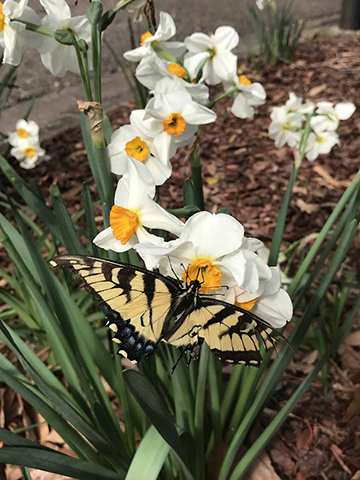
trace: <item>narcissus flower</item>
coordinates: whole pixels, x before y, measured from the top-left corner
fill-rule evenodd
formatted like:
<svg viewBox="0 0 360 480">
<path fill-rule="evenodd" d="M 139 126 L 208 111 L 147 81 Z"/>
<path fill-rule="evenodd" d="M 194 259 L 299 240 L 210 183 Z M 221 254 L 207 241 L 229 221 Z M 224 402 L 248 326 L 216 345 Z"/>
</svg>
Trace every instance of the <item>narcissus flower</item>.
<svg viewBox="0 0 360 480">
<path fill-rule="evenodd" d="M 39 139 L 39 128 L 38 124 L 34 121 L 29 121 L 28 123 L 25 119 L 20 119 L 16 124 L 16 131 L 9 134 L 8 140 L 11 146 L 15 146 L 20 143 L 24 140 L 34 143 L 38 143 Z"/>
<path fill-rule="evenodd" d="M 339 103 L 334 106 L 332 102 L 320 102 L 317 104 L 316 115 L 311 118 L 310 124 L 314 131 L 318 133 L 326 131 L 334 131 L 338 128 L 340 120 L 346 120 L 350 118 L 356 109 L 355 105 L 352 103 Z"/>
<path fill-rule="evenodd" d="M 20 162 L 20 166 L 25 169 L 31 169 L 35 167 L 45 156 L 45 150 L 41 148 L 37 142 L 32 142 L 25 139 L 17 142 L 15 146 L 10 150 L 10 154 L 16 158 Z"/>
<path fill-rule="evenodd" d="M 305 152 L 306 158 L 311 161 L 315 160 L 320 154 L 325 154 L 329 153 L 336 144 L 340 145 L 340 141 L 338 136 L 335 132 L 329 131 L 324 131 L 317 133 L 313 132 L 309 134 Z"/>
<path fill-rule="evenodd" d="M 185 44 L 188 51 L 185 56 L 184 61 L 184 66 L 189 72 L 192 78 L 196 78 L 200 70 L 202 70 L 202 75 L 200 81 L 204 81 L 210 85 L 215 85 L 223 81 L 228 81 L 236 74 L 237 58 L 231 51 L 236 47 L 239 41 L 239 36 L 233 27 L 227 26 L 222 26 L 217 28 L 214 34 L 210 36 L 203 33 L 195 33 L 185 39 Z"/>
<path fill-rule="evenodd" d="M 303 114 L 296 112 L 292 113 L 288 113 L 284 107 L 274 107 L 270 117 L 272 121 L 269 127 L 269 137 L 275 141 L 275 147 L 280 148 L 287 144 L 291 147 L 295 147 L 299 145 L 301 133 L 300 132 L 303 120 Z"/>
<path fill-rule="evenodd" d="M 67 30 L 74 34 L 77 39 L 83 39 L 91 48 L 91 26 L 86 16 L 71 17 L 71 13 L 70 8 L 65 0 L 39 0 L 47 13 L 41 22 L 43 26 L 53 30 Z M 64 45 L 56 41 L 54 38 L 45 36 L 42 47 L 39 50 L 41 54 L 41 59 L 45 67 L 54 75 L 61 77 L 65 75 L 67 71 L 79 73 L 79 68 L 75 48 L 70 45 Z M 91 54 L 88 59 L 91 60 Z"/>
<path fill-rule="evenodd" d="M 258 82 L 253 83 L 244 75 L 239 75 L 241 76 L 234 75 L 232 82 L 223 82 L 224 90 L 228 91 L 236 86 L 237 90 L 232 96 L 234 100 L 231 110 L 236 117 L 244 119 L 252 117 L 254 114 L 254 106 L 265 104 L 266 93 L 262 85 Z"/>
<path fill-rule="evenodd" d="M 26 30 L 25 24 L 15 20 L 21 20 L 36 24 L 40 24 L 40 20 L 34 10 L 27 6 L 29 0 L 22 0 L 18 1 L 12 0 L 6 0 L 0 3 L 0 47 L 4 48 L 3 57 L 3 63 L 16 66 L 20 64 L 23 50 L 27 46 L 31 46 L 35 48 L 39 47 L 42 41 L 42 36 Z"/>
<path fill-rule="evenodd" d="M 219 298 L 227 301 L 227 288 L 234 287 L 239 287 L 250 292 L 257 291 L 261 282 L 270 280 L 272 275 L 269 267 L 254 252 L 251 246 L 251 239 L 244 238 L 244 228 L 237 220 L 226 214 L 215 215 L 208 212 L 199 212 L 191 217 L 186 223 L 180 235 L 179 239 L 162 247 L 141 243 L 136 246 L 137 251 L 143 258 L 148 269 L 159 267 L 161 273 L 165 275 L 174 276 L 173 270 L 179 278 L 186 282 L 199 278 L 199 269 L 203 269 L 201 275 L 202 286 L 200 292 L 207 293 L 219 294 Z"/>
<path fill-rule="evenodd" d="M 134 62 L 138 62 L 143 58 L 150 55 L 155 55 L 154 47 L 158 46 L 158 47 L 165 50 L 173 56 L 177 57 L 183 54 L 185 50 L 185 46 L 184 43 L 175 41 L 171 42 L 167 41 L 170 39 L 176 34 L 176 29 L 174 21 L 168 13 L 160 12 L 160 19 L 158 27 L 153 36 L 150 32 L 144 33 L 141 38 L 141 42 L 140 46 L 132 50 L 125 52 L 124 55 L 125 59 Z"/>
<path fill-rule="evenodd" d="M 143 120 L 145 110 L 135 110 L 131 113 L 130 120 L 130 125 L 124 125 L 114 132 L 111 138 L 111 142 L 108 147 L 108 153 L 111 164 L 111 171 L 118 175 L 124 175 L 128 170 L 129 163 L 128 156 L 132 157 L 136 161 L 142 162 L 149 170 L 153 178 L 156 185 L 161 185 L 170 177 L 172 169 L 170 159 L 175 153 L 176 149 L 170 146 L 170 142 L 167 134 L 161 133 L 155 136 L 147 135 L 146 124 L 150 120 Z"/>
<path fill-rule="evenodd" d="M 183 90 L 179 90 L 173 92 L 161 94 L 157 94 L 149 102 L 146 107 L 146 114 L 144 118 L 152 118 L 157 121 L 157 126 L 154 122 L 154 127 L 161 131 L 166 132 L 171 138 L 172 142 L 179 146 L 187 145 L 192 139 L 197 130 L 199 125 L 207 124 L 215 121 L 216 115 L 213 111 L 193 101 L 190 94 Z"/>
<path fill-rule="evenodd" d="M 140 83 L 141 83 L 154 93 L 168 93 L 179 90 L 185 90 L 191 95 L 192 99 L 198 103 L 203 104 L 207 103 L 209 96 L 209 88 L 204 84 L 195 84 L 185 80 L 187 73 L 185 69 L 181 65 L 166 61 L 159 57 L 155 57 L 145 57 L 139 64 L 136 70 L 136 76 Z"/>
<path fill-rule="evenodd" d="M 111 210 L 110 215 L 110 226 L 98 234 L 93 241 L 98 246 L 107 250 L 112 250 L 118 252 L 124 252 L 130 249 L 140 242 L 150 242 L 160 246 L 165 243 L 163 238 L 159 237 L 148 232 L 147 228 L 150 229 L 154 228 L 168 231 L 177 235 L 182 231 L 183 223 L 174 216 L 170 214 L 160 206 L 153 199 L 155 192 L 155 185 L 148 169 L 140 162 L 134 163 L 129 159 L 128 173 L 119 181 L 116 189 L 114 205 Z"/>
</svg>

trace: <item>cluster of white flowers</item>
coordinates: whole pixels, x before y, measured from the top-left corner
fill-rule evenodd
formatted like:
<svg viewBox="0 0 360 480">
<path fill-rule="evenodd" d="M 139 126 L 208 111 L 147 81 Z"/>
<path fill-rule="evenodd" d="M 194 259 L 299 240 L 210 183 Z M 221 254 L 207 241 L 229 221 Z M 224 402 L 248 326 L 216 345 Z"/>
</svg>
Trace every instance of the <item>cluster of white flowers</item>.
<svg viewBox="0 0 360 480">
<path fill-rule="evenodd" d="M 110 227 L 106 228 L 95 237 L 94 242 L 99 247 L 123 253 L 133 248 L 139 253 L 149 271 L 157 267 L 162 274 L 180 278 L 185 283 L 197 278 L 199 269 L 202 269 L 203 281 L 200 292 L 216 295 L 220 299 L 251 311 L 277 328 L 284 326 L 292 318 L 292 303 L 289 296 L 281 286 L 281 273 L 279 267 L 268 267 L 259 252 L 264 245 L 260 240 L 244 237 L 244 228 L 237 220 L 226 214 L 197 213 L 184 223 L 161 207 L 154 199 L 156 189 L 152 175 L 142 162 L 135 162 L 129 157 L 124 157 L 128 167 L 123 177 L 119 180 L 115 195 L 115 201 L 110 213 Z M 151 232 L 151 228 L 169 232 L 178 237 L 174 240 L 167 241 Z"/>
<path fill-rule="evenodd" d="M 71 46 L 59 43 L 53 37 L 26 30 L 25 22 L 44 27 L 54 31 L 59 30 L 69 31 L 78 39 L 84 39 L 90 47 L 91 33 L 91 26 L 85 15 L 72 18 L 70 8 L 65 0 L 39 0 L 45 11 L 46 15 L 41 19 L 28 5 L 29 0 L 6 0 L 0 3 L 0 47 L 4 48 L 3 63 L 14 65 L 19 65 L 26 45 L 37 49 L 41 55 L 42 62 L 46 68 L 50 70 L 53 75 L 62 76 L 68 71 L 79 73 L 79 69 L 75 49 Z"/>
<path fill-rule="evenodd" d="M 242 118 L 252 117 L 254 113 L 253 106 L 265 103 L 266 93 L 261 84 L 252 82 L 244 75 L 237 76 L 237 56 L 231 52 L 239 44 L 239 37 L 236 31 L 231 26 L 221 26 L 210 36 L 203 33 L 195 33 L 186 38 L 184 42 L 170 41 L 176 35 L 176 28 L 173 20 L 170 15 L 164 12 L 160 12 L 160 19 L 158 27 L 154 34 L 147 32 L 142 35 L 140 46 L 125 53 L 124 57 L 131 62 L 139 62 L 136 71 L 136 76 L 139 82 L 155 93 L 162 93 L 180 89 L 185 90 L 189 93 L 194 101 L 204 104 L 208 101 L 209 95 L 208 85 L 222 84 L 226 92 L 230 92 L 234 100 L 231 112 L 236 116 Z M 167 81 L 162 83 L 163 78 Z"/>
<path fill-rule="evenodd" d="M 40 147 L 39 138 L 39 127 L 36 122 L 32 121 L 27 122 L 26 120 L 22 119 L 16 123 L 16 131 L 9 134 L 8 140 L 9 144 L 13 147 L 10 152 L 20 163 L 20 166 L 25 169 L 33 169 L 39 161 L 45 159 L 45 150 Z"/>
<path fill-rule="evenodd" d="M 302 98 L 298 97 L 293 93 L 290 93 L 289 99 L 284 106 L 278 107 L 274 107 L 270 116 L 272 121 L 269 127 L 269 137 L 275 141 L 275 147 L 280 148 L 287 144 L 291 147 L 299 148 L 301 137 L 304 128 L 304 124 L 310 117 L 310 126 L 311 130 L 307 142 L 305 152 L 306 158 L 311 161 L 315 160 L 320 154 L 328 154 L 336 144 L 340 144 L 339 137 L 336 131 L 339 125 L 339 121 L 349 119 L 354 112 L 356 108 L 353 103 L 339 103 L 335 106 L 330 102 L 320 102 L 316 105 L 311 102 L 303 103 Z"/>
</svg>

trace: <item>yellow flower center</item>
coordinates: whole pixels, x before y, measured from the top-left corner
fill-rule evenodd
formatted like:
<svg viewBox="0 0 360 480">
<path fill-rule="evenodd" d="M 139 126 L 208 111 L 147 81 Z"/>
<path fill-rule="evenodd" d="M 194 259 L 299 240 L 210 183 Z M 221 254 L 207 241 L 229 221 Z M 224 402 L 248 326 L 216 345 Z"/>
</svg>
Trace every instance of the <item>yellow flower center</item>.
<svg viewBox="0 0 360 480">
<path fill-rule="evenodd" d="M 3 13 L 3 4 L 4 3 L 0 2 L 0 31 L 1 33 L 4 29 L 5 25 L 5 15 Z"/>
<path fill-rule="evenodd" d="M 25 129 L 19 129 L 18 128 L 17 133 L 19 137 L 24 139 L 28 138 L 29 134 L 28 133 Z"/>
<path fill-rule="evenodd" d="M 221 282 L 222 274 L 220 270 L 215 266 L 213 266 L 211 261 L 207 259 L 202 258 L 198 258 L 193 261 L 182 275 L 182 280 L 190 285 L 190 282 L 197 279 L 201 284 L 200 292 L 207 294 L 209 293 L 209 290 L 218 290 L 221 286 Z"/>
<path fill-rule="evenodd" d="M 186 70 L 181 66 L 175 63 L 170 63 L 167 68 L 168 71 L 173 74 L 179 78 L 183 78 L 182 79 L 186 77 Z"/>
<path fill-rule="evenodd" d="M 68 31 L 74 35 L 76 37 L 78 37 L 78 35 L 75 30 L 72 29 L 66 26 L 62 27 L 61 26 L 61 30 Z"/>
<path fill-rule="evenodd" d="M 147 39 L 153 36 L 150 31 L 148 31 L 141 36 L 141 41 L 140 45 L 143 46 L 146 39 Z"/>
<path fill-rule="evenodd" d="M 170 134 L 175 134 L 173 135 L 178 136 L 180 135 L 185 131 L 186 125 L 185 119 L 179 114 L 177 113 L 171 113 L 168 118 L 168 119 L 163 122 L 163 127 L 164 131 L 169 133 Z"/>
<path fill-rule="evenodd" d="M 292 128 L 292 126 L 290 122 L 285 121 L 284 123 L 283 121 L 282 128 L 284 130 L 291 130 Z"/>
<path fill-rule="evenodd" d="M 216 57 L 217 52 L 215 48 L 216 47 L 211 48 L 206 48 L 203 50 L 209 52 L 209 59 L 212 59 L 215 55 Z"/>
<path fill-rule="evenodd" d="M 113 234 L 116 239 L 121 241 L 122 245 L 125 245 L 130 239 L 136 231 L 139 224 L 139 220 L 138 215 L 134 212 L 120 206 L 114 205 L 110 212 L 110 225 L 112 229 Z"/>
<path fill-rule="evenodd" d="M 245 86 L 251 85 L 252 82 L 244 75 L 240 75 L 239 78 L 239 83 L 243 85 L 247 85 Z"/>
<path fill-rule="evenodd" d="M 321 144 L 320 145 L 324 143 L 325 141 L 325 136 L 321 135 L 317 135 L 315 140 L 317 144 Z"/>
<path fill-rule="evenodd" d="M 247 310 L 247 311 L 251 310 L 254 306 L 258 298 L 255 298 L 246 302 L 236 302 L 235 300 L 235 305 L 243 309 L 243 310 Z"/>
<path fill-rule="evenodd" d="M 32 147 L 27 147 L 24 151 L 26 157 L 32 157 L 36 154 L 36 150 Z"/>
<path fill-rule="evenodd" d="M 137 136 L 132 140 L 126 143 L 125 150 L 126 153 L 137 160 L 143 162 L 146 158 L 150 151 L 148 147 L 146 142 L 141 140 L 141 138 Z"/>
</svg>

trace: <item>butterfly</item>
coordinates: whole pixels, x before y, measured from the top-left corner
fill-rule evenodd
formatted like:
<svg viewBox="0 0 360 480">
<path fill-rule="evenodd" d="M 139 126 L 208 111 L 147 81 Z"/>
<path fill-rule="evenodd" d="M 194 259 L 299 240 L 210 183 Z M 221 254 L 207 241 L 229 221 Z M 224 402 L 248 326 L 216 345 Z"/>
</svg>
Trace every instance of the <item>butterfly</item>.
<svg viewBox="0 0 360 480">
<path fill-rule="evenodd" d="M 258 367 L 262 361 L 261 344 L 266 352 L 272 348 L 280 334 L 274 330 L 272 326 L 252 313 L 239 307 L 201 293 L 201 276 L 184 284 L 180 280 L 140 267 L 87 256 L 71 255 L 64 255 L 52 258 L 49 263 L 53 267 L 72 267 L 78 276 L 84 280 L 86 288 L 94 298 L 101 302 L 106 308 L 109 328 L 114 332 L 113 341 L 119 345 L 118 353 L 136 363 L 153 353 L 161 340 L 179 348 L 181 355 L 188 352 L 192 355 L 204 341 L 220 359 L 233 363 Z"/>
</svg>

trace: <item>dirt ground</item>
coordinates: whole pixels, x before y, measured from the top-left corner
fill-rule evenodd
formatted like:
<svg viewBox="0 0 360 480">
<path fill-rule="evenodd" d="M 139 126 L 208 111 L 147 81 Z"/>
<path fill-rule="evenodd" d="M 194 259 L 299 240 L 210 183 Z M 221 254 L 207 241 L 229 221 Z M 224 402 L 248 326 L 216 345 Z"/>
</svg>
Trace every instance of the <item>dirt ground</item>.
<svg viewBox="0 0 360 480">
<path fill-rule="evenodd" d="M 233 214 L 245 227 L 246 235 L 257 237 L 269 244 L 293 163 L 293 151 L 287 147 L 277 150 L 267 133 L 271 108 L 284 103 L 291 91 L 309 101 L 355 102 L 358 108 L 350 120 L 342 122 L 338 131 L 342 147 L 335 147 L 329 155 L 322 155 L 315 162 L 304 161 L 299 173 L 288 215 L 284 238 L 284 247 L 321 229 L 333 209 L 360 166 L 360 39 L 336 40 L 314 38 L 301 44 L 293 61 L 267 70 L 258 76 L 252 74 L 249 64 L 245 61 L 239 67 L 253 81 L 260 81 L 267 91 L 267 103 L 257 108 L 255 119 L 239 120 L 230 113 L 230 100 L 216 106 L 218 121 L 203 128 L 201 140 L 201 154 L 205 184 L 206 209 L 213 211 L 220 207 L 229 208 Z M 271 443 L 262 462 L 265 466 L 261 473 L 253 473 L 253 479 L 269 480 L 274 479 L 293 480 L 315 479 L 342 480 L 360 480 L 360 331 L 352 332 L 340 349 L 338 358 L 329 366 L 329 397 L 326 403 L 323 397 L 321 378 L 316 381 Z M 83 181 L 88 182 L 95 199 L 96 195 L 79 129 L 72 129 L 45 141 L 43 145 L 52 159 L 29 172 L 17 170 L 29 181 L 37 180 L 48 199 L 51 185 L 57 182 L 72 215 L 82 208 L 81 190 Z M 310 351 L 295 360 L 261 419 L 264 427 L 280 409 L 316 361 L 317 352 Z M 167 208 L 182 207 L 182 186 L 185 178 L 192 175 L 186 149 L 178 152 L 173 160 L 173 175 L 160 190 L 161 205 Z M 133 104 L 127 103 L 109 113 L 114 128 L 127 123 Z M 343 267 L 345 271 L 360 271 L 359 236 Z M 3 248 L 0 252 L 0 261 L 5 260 Z M 100 206 L 97 212 L 101 226 L 101 211 Z M 16 196 L 10 187 L 9 192 Z"/>
</svg>

